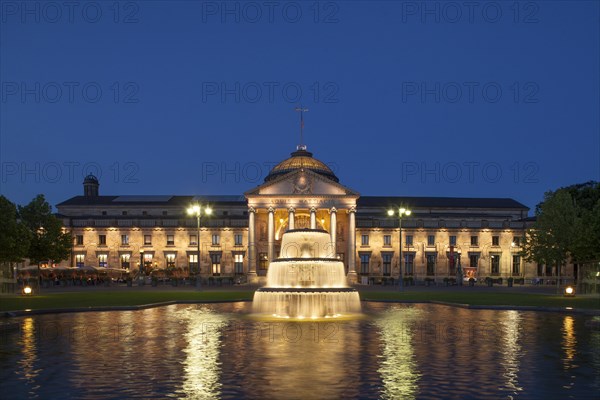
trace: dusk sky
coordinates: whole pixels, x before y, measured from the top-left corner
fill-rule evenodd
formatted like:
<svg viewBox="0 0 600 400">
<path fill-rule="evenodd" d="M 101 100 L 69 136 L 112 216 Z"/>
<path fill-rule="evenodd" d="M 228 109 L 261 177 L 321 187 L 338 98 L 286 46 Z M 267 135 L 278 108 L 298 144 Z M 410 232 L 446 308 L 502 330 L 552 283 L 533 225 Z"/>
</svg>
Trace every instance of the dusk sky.
<svg viewBox="0 0 600 400">
<path fill-rule="evenodd" d="M 0 194 L 21 205 L 42 192 L 53 205 L 82 193 L 83 176 L 91 172 L 100 178 L 100 194 L 240 194 L 260 184 L 270 168 L 293 152 L 299 141 L 299 115 L 293 109 L 301 104 L 309 109 L 305 116 L 305 143 L 314 156 L 330 165 L 342 183 L 364 195 L 471 197 L 511 197 L 533 208 L 549 189 L 600 178 L 600 30 L 600 1 L 479 2 L 406 1 L 299 1 L 295 2 L 125 1 L 86 2 L 0 1 L 0 166 Z"/>
</svg>

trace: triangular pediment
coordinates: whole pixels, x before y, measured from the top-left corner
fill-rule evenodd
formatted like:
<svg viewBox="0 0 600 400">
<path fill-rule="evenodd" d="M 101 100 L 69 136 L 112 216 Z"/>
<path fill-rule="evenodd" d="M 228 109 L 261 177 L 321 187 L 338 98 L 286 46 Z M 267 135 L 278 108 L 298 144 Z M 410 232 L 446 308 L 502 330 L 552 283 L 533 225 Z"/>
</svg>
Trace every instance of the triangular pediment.
<svg viewBox="0 0 600 400">
<path fill-rule="evenodd" d="M 251 196 L 349 196 L 360 196 L 357 192 L 322 176 L 310 170 L 297 170 L 291 172 L 276 179 L 265 183 L 245 193 L 246 197 Z"/>
</svg>

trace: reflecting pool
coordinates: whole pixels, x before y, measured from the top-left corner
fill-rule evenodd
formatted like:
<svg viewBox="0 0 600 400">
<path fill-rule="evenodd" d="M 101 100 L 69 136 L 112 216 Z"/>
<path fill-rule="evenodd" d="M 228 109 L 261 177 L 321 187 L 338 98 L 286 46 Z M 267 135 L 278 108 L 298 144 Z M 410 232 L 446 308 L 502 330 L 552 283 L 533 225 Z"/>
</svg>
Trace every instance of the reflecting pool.
<svg viewBox="0 0 600 400">
<path fill-rule="evenodd" d="M 592 398 L 600 389 L 600 331 L 591 316 L 511 311 L 471 310 L 436 305 L 363 303 L 364 318 L 338 321 L 283 322 L 279 320 L 257 320 L 250 316 L 251 304 L 241 302 L 215 305 L 176 305 L 138 311 L 81 313 L 44 315 L 20 318 L 20 329 L 0 335 L 0 391 L 3 399 L 14 398 L 182 398 L 205 399 L 219 398 L 306 399 L 373 398 L 395 399 L 484 398 L 570 398 L 577 399 Z"/>
</svg>

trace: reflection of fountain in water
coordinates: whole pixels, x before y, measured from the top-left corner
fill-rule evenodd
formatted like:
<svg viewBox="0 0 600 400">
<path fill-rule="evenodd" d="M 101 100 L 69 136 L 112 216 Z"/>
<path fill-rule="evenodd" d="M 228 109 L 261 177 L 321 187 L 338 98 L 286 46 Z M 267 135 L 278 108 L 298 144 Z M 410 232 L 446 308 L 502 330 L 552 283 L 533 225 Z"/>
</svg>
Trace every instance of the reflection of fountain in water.
<svg viewBox="0 0 600 400">
<path fill-rule="evenodd" d="M 182 390 L 186 398 L 203 399 L 213 399 L 221 392 L 220 374 L 220 365 L 218 361 L 221 350 L 222 329 L 226 324 L 225 318 L 221 315 L 215 313 L 208 309 L 197 310 L 193 309 L 188 309 L 179 312 L 181 320 L 187 322 L 187 328 L 184 335 L 188 345 L 182 350 L 186 355 L 184 363 L 184 377 Z"/>
<path fill-rule="evenodd" d="M 286 232 L 282 238 L 282 246 L 280 258 L 271 262 L 267 276 L 267 286 L 257 290 L 255 294 L 253 304 L 254 312 L 271 315 L 276 317 L 304 319 L 331 318 L 360 312 L 360 302 L 358 292 L 354 289 L 347 286 L 343 263 L 335 258 L 329 234 L 322 230 L 299 229 Z"/>
</svg>

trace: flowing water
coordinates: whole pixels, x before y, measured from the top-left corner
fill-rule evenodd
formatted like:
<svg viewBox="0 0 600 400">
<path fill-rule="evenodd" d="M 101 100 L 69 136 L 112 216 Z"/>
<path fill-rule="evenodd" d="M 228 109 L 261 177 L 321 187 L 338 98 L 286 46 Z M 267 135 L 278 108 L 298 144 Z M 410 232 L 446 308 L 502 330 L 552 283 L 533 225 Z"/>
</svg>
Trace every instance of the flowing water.
<svg viewBox="0 0 600 400">
<path fill-rule="evenodd" d="M 600 387 L 600 331 L 591 316 L 531 312 L 463 309 L 439 305 L 372 303 L 363 304 L 363 318 L 307 322 L 254 319 L 248 302 L 208 305 L 177 305 L 143 310 L 40 315 L 15 319 L 21 325 L 18 330 L 0 334 L 0 392 L 3 399 L 53 398 L 103 399 L 107 398 L 274 399 L 339 399 L 343 398 L 428 399 L 569 399 L 597 398 Z"/>
</svg>

